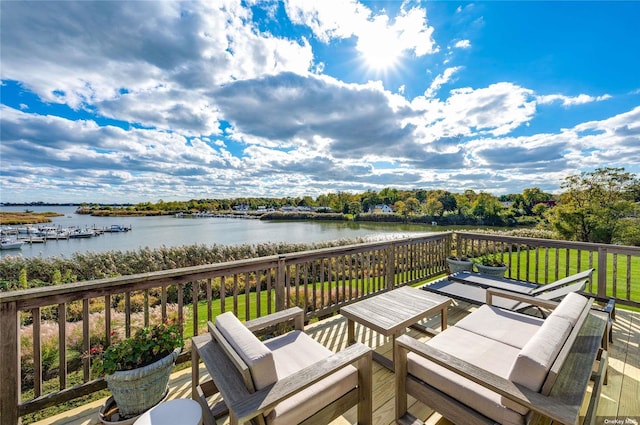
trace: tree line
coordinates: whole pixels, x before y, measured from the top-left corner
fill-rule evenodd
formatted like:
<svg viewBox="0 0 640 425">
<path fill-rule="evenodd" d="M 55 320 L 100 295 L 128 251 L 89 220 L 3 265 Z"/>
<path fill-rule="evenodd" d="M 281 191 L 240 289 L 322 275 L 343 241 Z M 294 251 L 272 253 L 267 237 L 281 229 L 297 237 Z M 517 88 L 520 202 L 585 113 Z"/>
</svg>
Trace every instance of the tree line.
<svg viewBox="0 0 640 425">
<path fill-rule="evenodd" d="M 195 199 L 187 201 L 168 201 L 146 202 L 128 206 L 82 205 L 86 212 L 113 210 L 133 213 L 162 214 L 173 214 L 179 212 L 230 211 L 239 206 L 247 206 L 249 210 L 268 209 L 278 209 L 287 206 L 325 208 L 331 211 L 351 216 L 358 220 L 425 222 L 435 221 L 439 224 L 463 224 L 496 226 L 533 225 L 546 229 L 554 229 L 562 239 L 590 242 L 618 243 L 629 245 L 640 245 L 640 179 L 635 174 L 627 172 L 622 168 L 610 168 L 606 167 L 566 177 L 561 184 L 561 194 L 547 193 L 536 187 L 527 188 L 521 193 L 497 196 L 482 191 L 466 190 L 460 194 L 440 189 L 432 190 L 422 189 L 402 190 L 389 187 L 378 191 L 370 190 L 360 193 L 339 192 L 322 194 L 314 198 L 310 196 L 270 198 L 264 197 L 244 197 L 229 199 Z M 392 207 L 393 214 L 371 214 L 379 204 Z"/>
</svg>

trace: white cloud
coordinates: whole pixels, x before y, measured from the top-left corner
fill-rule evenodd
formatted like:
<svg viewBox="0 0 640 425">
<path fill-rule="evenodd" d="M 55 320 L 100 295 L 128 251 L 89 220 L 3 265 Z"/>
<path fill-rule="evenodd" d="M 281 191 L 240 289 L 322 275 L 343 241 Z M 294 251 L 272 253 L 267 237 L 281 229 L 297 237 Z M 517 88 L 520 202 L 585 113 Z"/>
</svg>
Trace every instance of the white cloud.
<svg viewBox="0 0 640 425">
<path fill-rule="evenodd" d="M 381 48 L 381 40 L 400 51 L 411 51 L 417 56 L 422 56 L 435 52 L 437 48 L 432 37 L 433 27 L 428 26 L 425 9 L 417 7 L 408 10 L 402 9 L 399 15 L 392 20 L 385 14 L 374 15 L 372 11 L 364 5 L 356 1 L 332 0 L 325 0 L 317 2 L 312 2 L 305 0 L 286 0 L 285 5 L 288 16 L 296 24 L 308 26 L 319 40 L 327 43 L 334 39 L 357 38 L 357 49 L 362 52 L 367 53 Z"/>
<path fill-rule="evenodd" d="M 412 101 L 413 109 L 423 111 L 422 117 L 415 121 L 429 128 L 427 132 L 435 138 L 458 136 L 472 136 L 486 134 L 501 136 L 506 134 L 531 120 L 534 116 L 536 105 L 532 95 L 534 91 L 509 83 L 501 82 L 480 89 L 464 88 L 450 90 L 450 96 L 443 101 L 426 96 L 417 98 Z"/>
<path fill-rule="evenodd" d="M 470 40 L 464 39 L 466 40 L 461 40 L 455 43 L 454 47 L 457 48 L 466 49 L 471 47 L 471 43 Z"/>
<path fill-rule="evenodd" d="M 425 97 L 432 98 L 440 88 L 444 84 L 448 83 L 451 79 L 453 75 L 461 69 L 461 67 L 452 67 L 446 69 L 443 73 L 435 77 L 430 86 L 425 92 Z"/>
<path fill-rule="evenodd" d="M 613 98 L 607 94 L 599 96 L 593 96 L 582 94 L 573 97 L 559 94 L 553 94 L 551 95 L 541 95 L 536 97 L 537 102 L 540 104 L 550 104 L 558 101 L 562 103 L 562 105 L 566 107 L 607 100 Z"/>
<path fill-rule="evenodd" d="M 239 1 L 227 0 L 224 5 L 208 2 L 84 2 L 58 1 L 39 3 L 37 8 L 30 2 L 3 2 L 3 21 L 2 45 L 3 53 L 2 79 L 20 81 L 45 101 L 67 104 L 76 110 L 91 105 L 97 108 L 97 112 L 111 118 L 122 118 L 148 126 L 203 132 L 212 131 L 217 126 L 215 108 L 207 94 L 211 87 L 233 81 L 287 71 L 306 73 L 314 59 L 307 40 L 288 40 L 255 31 L 248 11 Z"/>
</svg>

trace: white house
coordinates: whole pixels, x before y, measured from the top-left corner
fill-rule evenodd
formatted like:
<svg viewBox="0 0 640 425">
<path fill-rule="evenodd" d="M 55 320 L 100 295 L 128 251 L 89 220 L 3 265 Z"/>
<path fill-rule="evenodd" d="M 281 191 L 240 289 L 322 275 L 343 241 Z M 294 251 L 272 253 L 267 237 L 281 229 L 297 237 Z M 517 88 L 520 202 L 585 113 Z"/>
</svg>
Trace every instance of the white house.
<svg viewBox="0 0 640 425">
<path fill-rule="evenodd" d="M 392 209 L 389 205 L 385 204 L 378 204 L 374 206 L 369 208 L 369 213 L 380 213 L 387 214 L 394 213 Z"/>
</svg>

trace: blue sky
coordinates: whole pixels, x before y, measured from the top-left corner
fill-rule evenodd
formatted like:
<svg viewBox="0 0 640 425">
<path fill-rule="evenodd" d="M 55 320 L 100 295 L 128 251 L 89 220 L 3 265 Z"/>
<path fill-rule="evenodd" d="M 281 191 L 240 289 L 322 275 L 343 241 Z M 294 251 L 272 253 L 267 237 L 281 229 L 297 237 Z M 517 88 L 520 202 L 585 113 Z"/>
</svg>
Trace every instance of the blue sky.
<svg viewBox="0 0 640 425">
<path fill-rule="evenodd" d="M 640 2 L 459 2 L 295 0 L 283 1 L 40 1 L 1 1 L 0 202 L 137 202 L 202 198 L 312 196 L 336 191 L 359 192 L 387 187 L 486 191 L 499 195 L 533 187 L 556 193 L 564 177 L 602 167 L 620 167 L 640 175 Z"/>
</svg>

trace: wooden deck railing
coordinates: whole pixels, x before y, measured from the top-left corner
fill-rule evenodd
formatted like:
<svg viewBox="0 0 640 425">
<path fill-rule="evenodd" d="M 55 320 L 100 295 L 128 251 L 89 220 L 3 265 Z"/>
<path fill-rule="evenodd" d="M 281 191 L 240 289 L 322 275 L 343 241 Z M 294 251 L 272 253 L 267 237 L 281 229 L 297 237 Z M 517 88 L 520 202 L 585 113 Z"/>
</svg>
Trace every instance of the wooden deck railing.
<svg viewBox="0 0 640 425">
<path fill-rule="evenodd" d="M 506 276 L 517 279 L 541 283 L 547 283 L 588 268 L 595 268 L 594 279 L 585 290 L 600 297 L 612 297 L 616 299 L 616 304 L 640 308 L 640 247 L 621 246 L 602 244 L 481 234 L 456 232 L 455 241 L 458 254 L 464 254 L 472 257 L 487 253 L 495 253 L 505 261 L 509 267 Z"/>
<path fill-rule="evenodd" d="M 496 252 L 509 264 L 508 277 L 546 283 L 591 266 L 596 269 L 595 277 L 588 291 L 601 296 L 615 297 L 619 304 L 640 307 L 640 248 L 472 233 L 443 233 L 428 236 L 354 245 L 222 263 L 10 292 L 0 295 L 0 425 L 17 424 L 22 416 L 105 388 L 104 381 L 91 376 L 89 359 L 77 356 L 97 344 L 110 344 L 114 332 L 127 337 L 140 327 L 173 317 L 181 321 L 186 339 L 206 328 L 206 322 L 222 311 L 232 311 L 244 321 L 297 305 L 305 310 L 307 318 L 322 317 L 337 312 L 341 306 L 395 287 L 420 282 L 447 273 L 446 258 L 455 246 L 457 253 L 473 256 L 489 252 Z M 43 385 L 48 378 L 57 379 L 56 390 L 45 390 Z M 21 391 L 28 386 L 34 396 L 25 397 Z"/>
<path fill-rule="evenodd" d="M 184 337 L 196 336 L 217 313 L 231 310 L 244 321 L 297 305 L 304 309 L 308 318 L 333 314 L 343 305 L 388 289 L 425 280 L 446 272 L 446 257 L 450 251 L 452 233 L 383 242 L 369 243 L 177 269 L 4 293 L 0 294 L 0 418 L 0 425 L 17 424 L 22 416 L 105 388 L 104 380 L 91 376 L 90 358 L 77 356 L 97 344 L 109 345 L 115 331 L 128 337 L 138 328 L 175 316 L 182 324 Z M 42 388 L 46 377 L 58 378 L 57 390 L 48 392 Z M 33 388 L 33 396 L 23 400 L 22 388 L 28 386 Z M 50 369 L 57 362 L 57 370 Z"/>
</svg>

